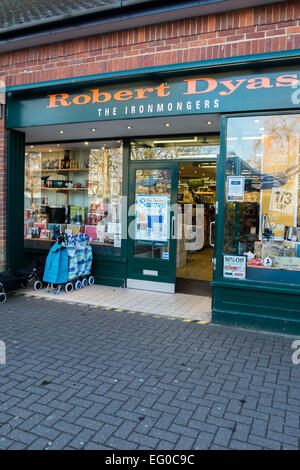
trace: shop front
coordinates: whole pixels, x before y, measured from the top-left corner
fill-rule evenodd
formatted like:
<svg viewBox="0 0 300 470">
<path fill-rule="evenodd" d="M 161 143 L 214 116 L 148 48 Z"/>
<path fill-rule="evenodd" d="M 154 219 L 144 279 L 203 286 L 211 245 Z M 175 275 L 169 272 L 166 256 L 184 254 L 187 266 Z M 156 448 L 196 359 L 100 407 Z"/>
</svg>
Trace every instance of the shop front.
<svg viewBox="0 0 300 470">
<path fill-rule="evenodd" d="M 93 248 L 94 260 L 93 269 L 96 283 L 171 293 L 177 292 L 204 293 L 212 296 L 212 319 L 216 321 L 295 333 L 300 331 L 300 233 L 298 181 L 299 177 L 300 123 L 298 92 L 299 71 L 278 68 L 212 73 L 199 70 L 190 75 L 159 75 L 140 81 L 106 83 L 86 80 L 84 84 L 54 84 L 30 90 L 10 89 L 7 100 L 8 156 L 8 178 L 7 255 L 9 268 L 16 268 L 26 259 L 48 251 L 57 232 L 73 235 L 86 233 Z"/>
</svg>

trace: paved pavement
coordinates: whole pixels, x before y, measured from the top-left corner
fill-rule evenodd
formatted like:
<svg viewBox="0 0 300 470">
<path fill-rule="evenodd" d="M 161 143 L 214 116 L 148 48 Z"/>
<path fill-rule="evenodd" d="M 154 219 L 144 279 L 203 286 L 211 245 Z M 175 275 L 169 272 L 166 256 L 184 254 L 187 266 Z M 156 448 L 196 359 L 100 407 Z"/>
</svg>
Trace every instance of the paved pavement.
<svg viewBox="0 0 300 470">
<path fill-rule="evenodd" d="M 282 336 L 189 321 L 104 308 L 55 300 L 20 295 L 10 296 L 6 304 L 0 305 L 0 339 L 6 342 L 7 364 L 0 366 L 0 449 L 159 449 L 193 450 L 200 449 L 299 449 L 300 385 L 300 367 L 291 363 L 293 337 Z"/>
</svg>

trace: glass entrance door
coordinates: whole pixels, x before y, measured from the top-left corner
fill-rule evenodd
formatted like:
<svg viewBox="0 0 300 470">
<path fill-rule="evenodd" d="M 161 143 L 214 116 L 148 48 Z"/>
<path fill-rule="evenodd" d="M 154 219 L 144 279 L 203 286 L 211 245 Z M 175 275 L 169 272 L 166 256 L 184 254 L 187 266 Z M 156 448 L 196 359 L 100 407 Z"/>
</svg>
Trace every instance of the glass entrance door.
<svg viewBox="0 0 300 470">
<path fill-rule="evenodd" d="M 132 163 L 130 171 L 129 204 L 128 253 L 128 262 L 127 285 L 129 287 L 153 290 L 158 290 L 162 292 L 175 292 L 176 252 L 175 215 L 176 209 L 178 177 L 178 163 L 153 162 L 149 163 L 144 163 Z"/>
</svg>

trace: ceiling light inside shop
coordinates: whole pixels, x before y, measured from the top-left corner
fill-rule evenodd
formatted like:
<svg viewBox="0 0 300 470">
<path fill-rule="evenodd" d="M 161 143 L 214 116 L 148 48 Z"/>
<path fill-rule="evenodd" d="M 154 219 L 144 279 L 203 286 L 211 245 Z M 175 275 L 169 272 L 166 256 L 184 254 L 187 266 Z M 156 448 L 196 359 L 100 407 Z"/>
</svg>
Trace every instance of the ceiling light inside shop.
<svg viewBox="0 0 300 470">
<path fill-rule="evenodd" d="M 242 140 L 261 140 L 262 138 L 262 136 L 249 136 L 245 137 L 242 137 Z"/>
<path fill-rule="evenodd" d="M 89 142 L 85 141 L 87 142 L 84 142 L 85 145 L 89 145 Z"/>
<path fill-rule="evenodd" d="M 128 129 L 132 129 L 133 126 L 127 126 Z"/>
<path fill-rule="evenodd" d="M 93 128 L 89 130 L 93 131 L 91 132 L 95 132 L 96 130 L 97 129 Z"/>
<path fill-rule="evenodd" d="M 166 127 L 170 127 L 172 125 L 169 123 L 165 123 L 165 124 Z"/>
<path fill-rule="evenodd" d="M 179 158 L 184 159 L 193 160 L 193 159 L 209 161 L 216 162 L 217 158 L 217 156 L 199 155 L 188 155 L 186 156 L 182 156 Z"/>
<path fill-rule="evenodd" d="M 64 131 L 62 130 L 59 131 L 60 134 L 64 134 Z"/>
<path fill-rule="evenodd" d="M 208 125 L 212 125 L 214 123 L 212 121 L 208 121 L 207 123 Z"/>
<path fill-rule="evenodd" d="M 195 138 L 193 139 L 187 139 L 169 140 L 161 140 L 153 141 L 153 144 L 159 144 L 176 143 L 195 143 L 197 139 Z"/>
</svg>

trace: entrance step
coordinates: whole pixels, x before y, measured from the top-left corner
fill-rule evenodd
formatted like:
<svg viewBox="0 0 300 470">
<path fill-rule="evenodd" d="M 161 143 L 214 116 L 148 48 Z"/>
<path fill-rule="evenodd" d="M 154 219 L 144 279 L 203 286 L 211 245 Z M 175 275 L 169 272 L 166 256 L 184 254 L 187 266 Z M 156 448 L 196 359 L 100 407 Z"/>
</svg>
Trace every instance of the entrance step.
<svg viewBox="0 0 300 470">
<path fill-rule="evenodd" d="M 199 296 L 210 297 L 211 299 L 212 294 L 212 290 L 211 285 L 209 281 L 194 280 L 190 279 L 177 278 L 176 280 L 176 284 L 175 289 L 176 293 L 195 295 Z"/>
<path fill-rule="evenodd" d="M 191 295 L 178 293 L 172 294 L 124 288 L 120 288 L 98 285 L 92 286 L 68 293 L 62 291 L 58 294 L 47 293 L 46 289 L 36 291 L 30 288 L 26 289 L 26 294 L 35 295 L 44 298 L 49 298 L 77 303 L 82 303 L 91 305 L 143 312 L 156 315 L 209 322 L 211 321 L 211 299 L 206 296 Z"/>
</svg>

